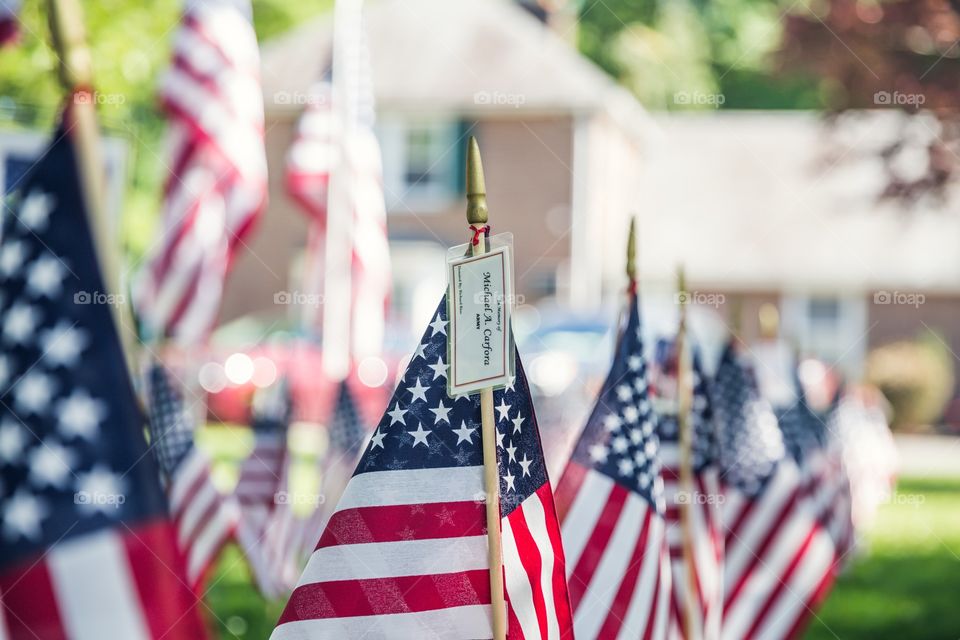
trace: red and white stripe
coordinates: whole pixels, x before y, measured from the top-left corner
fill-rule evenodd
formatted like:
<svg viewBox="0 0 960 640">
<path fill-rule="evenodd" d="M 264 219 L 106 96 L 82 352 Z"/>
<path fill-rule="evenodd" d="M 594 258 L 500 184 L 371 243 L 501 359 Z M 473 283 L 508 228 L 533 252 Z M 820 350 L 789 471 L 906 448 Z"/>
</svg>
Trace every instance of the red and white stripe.
<svg viewBox="0 0 960 640">
<path fill-rule="evenodd" d="M 140 639 L 195 640 L 207 637 L 199 614 L 199 599 L 180 578 L 183 559 L 177 550 L 170 525 L 164 521 L 79 535 L 54 545 L 40 559 L 18 568 L 6 569 L 0 576 L 0 601 L 4 607 L 0 620 L 0 637 L 4 640 L 126 640 Z"/>
<path fill-rule="evenodd" d="M 751 499 L 730 486 L 726 488 L 723 515 L 725 534 L 724 592 L 725 596 L 722 638 L 732 640 L 747 638 L 791 638 L 798 634 L 814 608 L 832 585 L 837 556 L 835 545 L 816 508 L 804 489 L 804 477 L 791 459 L 783 459 L 762 493 Z"/>
<path fill-rule="evenodd" d="M 193 446 L 186 458 L 180 463 L 168 488 L 168 496 L 178 544 L 186 556 L 186 571 L 188 580 L 195 591 L 199 592 L 209 569 L 215 561 L 223 547 L 234 534 L 239 521 L 239 510 L 235 501 L 222 495 L 211 482 L 209 458 Z"/>
<path fill-rule="evenodd" d="M 672 571 L 672 587 L 669 638 L 686 638 L 690 640 L 717 640 L 720 636 L 723 602 L 723 535 L 719 505 L 721 501 L 719 476 L 715 468 L 709 467 L 699 473 L 694 473 L 694 485 L 692 496 L 680 484 L 680 452 L 676 442 L 661 441 L 662 472 L 664 480 L 665 516 Z M 686 596 L 688 569 L 685 562 L 683 545 L 684 533 L 680 510 L 690 505 L 693 553 L 694 592 L 698 606 L 688 618 L 686 610 Z M 686 628 L 692 623 L 693 629 Z"/>
<path fill-rule="evenodd" d="M 371 472 L 353 476 L 310 559 L 271 638 L 275 640 L 311 638 L 400 637 L 459 639 L 491 637 L 491 606 L 484 503 L 476 499 L 483 494 L 482 466 Z M 567 627 L 558 598 L 566 598 L 563 576 L 563 555 L 558 534 L 549 484 L 543 486 L 502 521 L 504 563 L 510 639 L 560 639 L 560 630 Z"/>
<path fill-rule="evenodd" d="M 667 638 L 670 615 L 671 589 L 670 563 L 665 519 L 643 498 L 599 472 L 570 461 L 558 487 L 557 501 L 561 506 L 560 520 L 567 565 L 568 586 L 574 614 L 574 629 L 577 638 L 625 638 L 660 639 Z"/>
<path fill-rule="evenodd" d="M 147 332 L 151 338 L 172 337 L 186 345 L 203 340 L 215 324 L 226 276 L 235 253 L 263 207 L 266 197 L 266 162 L 263 139 L 264 131 L 263 103 L 259 80 L 259 55 L 248 3 L 223 0 L 204 0 L 190 3 L 174 41 L 174 62 L 163 83 L 160 93 L 170 118 L 171 173 L 165 187 L 161 235 L 138 282 L 136 305 Z"/>
</svg>

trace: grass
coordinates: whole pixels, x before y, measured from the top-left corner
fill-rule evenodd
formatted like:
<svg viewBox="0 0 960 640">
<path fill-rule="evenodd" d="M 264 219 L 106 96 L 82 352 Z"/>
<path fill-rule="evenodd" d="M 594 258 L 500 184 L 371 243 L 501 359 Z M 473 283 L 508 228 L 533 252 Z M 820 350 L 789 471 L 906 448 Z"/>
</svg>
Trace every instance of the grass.
<svg viewBox="0 0 960 640">
<path fill-rule="evenodd" d="M 944 479 L 903 478 L 893 499 L 882 507 L 865 543 L 865 551 L 851 563 L 807 630 L 804 640 L 878 640 L 906 638 L 913 640 L 960 640 L 960 478 Z M 260 640 L 268 637 L 283 607 L 283 602 L 266 602 L 251 585 L 249 573 L 239 551 L 231 546 L 221 558 L 207 596 L 208 618 L 224 640 Z M 237 441 L 235 454 L 242 455 L 247 444 Z"/>
<path fill-rule="evenodd" d="M 903 478 L 893 500 L 882 507 L 867 539 L 868 550 L 855 560 L 838 582 L 807 631 L 806 640 L 844 640 L 902 638 L 914 640 L 955 640 L 960 638 L 960 478 L 942 479 Z"/>
</svg>

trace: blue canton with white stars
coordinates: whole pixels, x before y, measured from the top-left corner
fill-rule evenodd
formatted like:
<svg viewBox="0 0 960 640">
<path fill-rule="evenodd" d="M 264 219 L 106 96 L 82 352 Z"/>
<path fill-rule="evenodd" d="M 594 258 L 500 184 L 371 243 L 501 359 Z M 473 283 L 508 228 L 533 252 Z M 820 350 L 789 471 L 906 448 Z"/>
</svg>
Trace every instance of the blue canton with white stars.
<svg viewBox="0 0 960 640">
<path fill-rule="evenodd" d="M 74 153 L 68 136 L 62 128 L 45 154 L 24 179 L 17 196 L 4 211 L 0 257 L 0 567 L 26 560 L 58 541 L 123 523 L 129 526 L 166 512 L 156 464 L 147 449 L 140 414 L 115 330 L 108 297 L 98 267 L 80 189 Z"/>
<path fill-rule="evenodd" d="M 445 296 L 416 349 L 389 403 L 387 411 L 375 429 L 354 474 L 390 470 L 482 466 L 481 427 L 479 394 L 450 397 L 447 393 L 447 306 Z M 517 355 L 515 376 L 506 388 L 495 390 L 494 395 L 497 446 L 501 485 L 501 513 L 504 518 L 546 482 L 547 478 L 536 418 L 520 360 Z"/>
<path fill-rule="evenodd" d="M 194 446 L 194 427 L 193 416 L 184 403 L 183 395 L 171 374 L 161 362 L 155 361 L 150 364 L 146 376 L 151 447 L 164 473 L 169 478 Z"/>
<path fill-rule="evenodd" d="M 718 433 L 719 461 L 723 480 L 748 495 L 754 496 L 761 493 L 786 453 L 775 415 L 767 402 L 761 398 L 752 368 L 738 352 L 736 346 L 730 343 L 722 355 L 711 391 Z"/>
<path fill-rule="evenodd" d="M 814 412 L 807 402 L 806 397 L 799 380 L 795 378 L 794 385 L 796 392 L 796 401 L 787 407 L 776 407 L 775 411 L 787 450 L 790 454 L 799 464 L 803 463 L 806 457 L 823 446 L 826 440 L 826 429 L 824 420 Z"/>
<path fill-rule="evenodd" d="M 659 438 L 657 432 L 657 418 L 650 401 L 646 359 L 644 358 L 637 300 L 631 296 L 626 322 L 617 345 L 612 366 L 595 406 L 574 451 L 573 460 L 604 474 L 645 498 L 649 503 L 662 511 L 659 451 Z"/>
</svg>

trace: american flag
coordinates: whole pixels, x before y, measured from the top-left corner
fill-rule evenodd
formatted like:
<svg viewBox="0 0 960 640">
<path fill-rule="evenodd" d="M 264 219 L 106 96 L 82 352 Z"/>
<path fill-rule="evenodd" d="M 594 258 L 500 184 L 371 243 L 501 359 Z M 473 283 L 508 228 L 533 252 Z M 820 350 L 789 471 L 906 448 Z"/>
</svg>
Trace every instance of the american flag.
<svg viewBox="0 0 960 640">
<path fill-rule="evenodd" d="M 492 636 L 479 396 L 447 396 L 447 312 L 444 298 L 402 378 L 355 471 L 272 635 L 273 640 L 350 637 L 487 638 Z M 494 391 L 501 486 L 501 517 L 509 638 L 568 638 L 571 630 L 560 535 L 529 390 L 518 360 L 517 376 L 506 389 Z"/>
<path fill-rule="evenodd" d="M 564 546 L 568 555 L 567 574 L 577 638 L 599 638 L 638 637 L 659 639 L 667 637 L 671 588 L 669 551 L 664 513 L 664 491 L 656 416 L 650 403 L 646 361 L 644 357 L 637 299 L 631 293 L 626 316 L 610 372 L 558 486 L 557 501 L 561 519 Z"/>
<path fill-rule="evenodd" d="M 146 639 L 186 640 L 206 637 L 195 597 L 185 581 L 184 559 L 178 551 L 155 464 L 147 448 L 140 414 L 109 305 L 118 302 L 105 291 L 83 203 L 69 111 L 53 142 L 23 182 L 16 203 L 4 212 L 0 245 L 0 551 L 0 637 L 13 640 L 68 638 L 75 640 Z"/>
<path fill-rule="evenodd" d="M 187 560 L 187 578 L 194 590 L 200 593 L 208 570 L 219 555 L 223 547 L 234 534 L 239 518 L 239 510 L 234 500 L 222 495 L 212 483 L 209 457 L 196 446 L 194 440 L 196 415 L 185 405 L 183 395 L 162 362 L 155 361 L 149 365 L 145 378 L 145 384 L 150 415 L 151 448 L 159 463 L 164 477 L 171 513 L 176 529 L 178 543 Z"/>
<path fill-rule="evenodd" d="M 147 339 L 172 337 L 185 345 L 204 340 L 215 324 L 225 280 L 232 258 L 264 205 L 266 192 L 263 101 L 259 81 L 259 54 L 250 16 L 250 2 L 242 0 L 190 0 L 173 43 L 174 59 L 160 92 L 168 114 L 171 157 L 162 213 L 162 232 L 137 283 L 135 302 Z"/>
<path fill-rule="evenodd" d="M 699 354 L 695 350 L 692 357 L 693 401 L 691 413 L 693 492 L 681 486 L 677 393 L 656 400 L 666 503 L 667 538 L 669 543 L 673 586 L 670 611 L 670 637 L 709 640 L 719 639 L 723 605 L 723 538 L 720 508 L 720 485 L 713 411 Z M 688 616 L 685 593 L 689 568 L 685 563 L 683 543 L 684 531 L 680 511 L 689 503 L 691 512 L 690 526 L 692 530 L 694 591 L 698 607 Z M 674 343 L 667 345 L 669 359 L 666 365 L 675 383 L 677 361 Z"/>
<path fill-rule="evenodd" d="M 283 564 L 266 543 L 269 528 L 280 497 L 287 489 L 287 478 L 289 463 L 287 436 L 293 409 L 289 385 L 286 379 L 282 379 L 270 387 L 259 391 L 255 397 L 251 420 L 255 446 L 241 465 L 235 495 L 240 505 L 241 515 L 237 533 L 238 541 L 246 556 L 258 586 L 265 595 L 274 597 L 284 592 Z"/>
<path fill-rule="evenodd" d="M 19 38 L 19 32 L 18 15 L 20 10 L 21 0 L 0 0 L 0 47 L 14 43 Z"/>
<path fill-rule="evenodd" d="M 752 368 L 735 344 L 731 343 L 724 351 L 717 372 L 712 395 L 719 433 L 719 457 L 724 488 L 723 519 L 725 531 L 723 638 L 731 640 L 746 638 L 794 638 L 806 621 L 810 611 L 831 586 L 836 552 L 831 538 L 820 522 L 813 504 L 804 494 L 802 475 L 795 462 L 788 454 L 773 410 L 760 396 Z"/>
<path fill-rule="evenodd" d="M 319 491 L 322 498 L 303 523 L 298 540 L 294 542 L 299 556 L 308 557 L 313 551 L 331 513 L 336 506 L 352 474 L 367 437 L 352 393 L 346 379 L 338 385 L 336 404 L 327 429 L 328 437 L 328 446 L 322 457 L 318 459 Z"/>
</svg>

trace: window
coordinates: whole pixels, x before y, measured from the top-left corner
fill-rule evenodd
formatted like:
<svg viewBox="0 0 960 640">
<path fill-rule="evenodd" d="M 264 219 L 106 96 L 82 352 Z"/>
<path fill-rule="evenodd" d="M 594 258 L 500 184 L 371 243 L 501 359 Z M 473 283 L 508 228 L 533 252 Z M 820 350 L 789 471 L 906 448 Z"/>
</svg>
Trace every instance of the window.
<svg viewBox="0 0 960 640">
<path fill-rule="evenodd" d="M 388 211 L 426 213 L 442 210 L 461 195 L 463 186 L 464 129 L 458 121 L 428 121 L 391 119 L 387 118 L 381 125 L 380 129 L 384 160 L 384 182 Z"/>
</svg>

